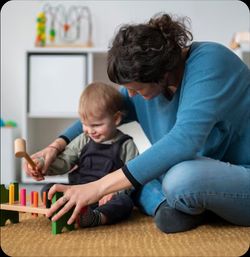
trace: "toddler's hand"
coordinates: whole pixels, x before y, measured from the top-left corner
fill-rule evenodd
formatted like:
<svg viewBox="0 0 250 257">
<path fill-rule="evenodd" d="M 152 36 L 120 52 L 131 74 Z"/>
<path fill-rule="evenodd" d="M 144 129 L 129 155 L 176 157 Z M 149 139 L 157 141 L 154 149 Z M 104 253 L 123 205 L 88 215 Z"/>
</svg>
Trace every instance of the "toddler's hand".
<svg viewBox="0 0 250 257">
<path fill-rule="evenodd" d="M 23 168 L 27 175 L 32 177 L 33 178 L 38 181 L 43 180 L 44 180 L 44 177 L 47 173 L 48 168 L 52 162 L 56 159 L 57 155 L 57 151 L 53 148 L 49 147 L 47 147 L 42 150 L 32 155 L 31 157 L 35 162 L 36 163 L 38 159 L 39 163 L 38 165 L 37 163 L 37 167 L 34 171 L 26 161 L 24 162 L 23 167 Z M 43 161 L 44 162 L 40 162 L 41 158 Z"/>
<path fill-rule="evenodd" d="M 34 170 L 31 165 L 27 164 L 27 168 L 26 172 L 28 176 L 31 176 L 34 180 L 39 181 L 44 180 L 44 176 L 41 171 L 44 165 L 44 160 L 42 157 L 38 157 L 40 158 L 32 159 L 34 162 L 36 166 L 36 167 Z"/>
</svg>

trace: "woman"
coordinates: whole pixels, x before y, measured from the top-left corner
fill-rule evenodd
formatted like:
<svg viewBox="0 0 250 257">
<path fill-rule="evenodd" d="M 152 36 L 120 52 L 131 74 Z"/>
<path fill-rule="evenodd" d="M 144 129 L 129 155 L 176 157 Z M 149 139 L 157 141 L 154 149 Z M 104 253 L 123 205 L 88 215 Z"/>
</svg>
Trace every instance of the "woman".
<svg viewBox="0 0 250 257">
<path fill-rule="evenodd" d="M 155 223 L 160 230 L 167 233 L 184 231 L 194 228 L 203 223 L 204 214 L 207 209 L 235 225 L 250 226 L 250 156 L 249 152 L 250 138 L 250 100 L 249 96 L 250 72 L 246 65 L 232 52 L 220 44 L 209 42 L 192 42 L 192 35 L 185 25 L 185 19 L 178 20 L 166 14 L 154 17 L 147 24 L 127 25 L 120 28 L 108 53 L 108 74 L 111 81 L 123 85 L 121 91 L 127 104 L 127 121 L 138 121 L 152 144 L 150 148 L 118 170 L 95 182 L 84 185 L 72 186 L 56 185 L 49 191 L 49 199 L 57 191 L 64 192 L 64 197 L 56 202 L 47 214 L 50 216 L 67 201 L 63 208 L 52 219 L 56 220 L 75 205 L 74 211 L 68 222 L 70 225 L 84 206 L 96 202 L 104 195 L 133 186 L 138 189 L 136 202 L 146 214 L 154 216 Z M 80 123 L 76 123 L 52 144 L 60 152 L 70 140 L 80 133 Z M 43 155 L 48 165 L 58 153 L 54 148 L 46 148 L 35 155 Z"/>
</svg>

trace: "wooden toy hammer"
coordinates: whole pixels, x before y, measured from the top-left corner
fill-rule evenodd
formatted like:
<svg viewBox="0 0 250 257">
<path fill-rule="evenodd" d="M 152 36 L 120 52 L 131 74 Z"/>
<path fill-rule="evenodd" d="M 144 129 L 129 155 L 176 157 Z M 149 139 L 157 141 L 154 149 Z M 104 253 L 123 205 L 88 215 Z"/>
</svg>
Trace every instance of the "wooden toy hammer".
<svg viewBox="0 0 250 257">
<path fill-rule="evenodd" d="M 26 150 L 26 144 L 25 140 L 21 138 L 17 138 L 14 143 L 15 155 L 17 157 L 22 158 L 22 157 L 26 159 L 27 162 L 31 165 L 33 169 L 36 169 L 36 164 L 34 162 L 27 153 Z"/>
</svg>

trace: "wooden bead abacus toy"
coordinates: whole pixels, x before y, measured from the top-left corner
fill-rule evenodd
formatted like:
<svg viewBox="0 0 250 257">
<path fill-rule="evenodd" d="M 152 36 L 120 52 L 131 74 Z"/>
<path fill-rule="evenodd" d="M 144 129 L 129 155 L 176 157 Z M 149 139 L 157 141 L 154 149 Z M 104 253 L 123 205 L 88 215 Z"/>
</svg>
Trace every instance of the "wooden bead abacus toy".
<svg viewBox="0 0 250 257">
<path fill-rule="evenodd" d="M 26 189 L 22 188 L 20 191 L 20 203 L 19 200 L 19 193 L 18 189 L 19 187 L 18 183 L 12 183 L 7 190 L 3 184 L 0 185 L 0 226 L 4 226 L 7 220 L 9 220 L 13 223 L 19 223 L 19 213 L 21 212 L 30 213 L 34 216 L 38 216 L 38 214 L 46 215 L 48 211 L 48 206 L 50 205 L 50 201 L 47 198 L 46 192 L 43 196 L 43 203 L 40 207 L 38 204 L 38 192 L 35 191 L 31 192 L 30 205 L 26 205 L 27 201 L 26 200 Z M 74 230 L 74 224 L 68 225 L 67 221 L 72 214 L 73 209 L 64 215 L 60 219 L 56 221 L 52 221 L 52 234 L 60 234 L 65 226 L 67 230 Z M 59 192 L 56 192 L 52 199 L 52 203 L 56 202 L 59 198 L 63 196 L 63 193 Z"/>
</svg>

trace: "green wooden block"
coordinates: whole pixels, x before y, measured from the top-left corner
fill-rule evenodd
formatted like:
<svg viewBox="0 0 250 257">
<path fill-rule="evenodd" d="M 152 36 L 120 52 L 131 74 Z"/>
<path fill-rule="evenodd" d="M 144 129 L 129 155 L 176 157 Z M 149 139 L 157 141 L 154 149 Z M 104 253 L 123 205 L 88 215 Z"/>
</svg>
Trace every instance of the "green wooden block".
<svg viewBox="0 0 250 257">
<path fill-rule="evenodd" d="M 7 203 L 9 200 L 9 191 L 10 190 L 6 189 L 4 184 L 1 184 L 0 187 L 0 203 Z"/>
<path fill-rule="evenodd" d="M 11 183 L 14 184 L 14 199 L 15 201 L 19 201 L 19 184 L 16 182 Z"/>
<path fill-rule="evenodd" d="M 3 184 L 1 184 L 0 187 L 0 203 L 7 203 L 9 200 L 9 189 L 6 189 L 5 185 Z M 10 184 L 14 184 L 14 200 L 17 201 L 19 200 L 19 184 L 17 182 L 14 182 Z"/>
<path fill-rule="evenodd" d="M 10 223 L 19 223 L 19 212 L 15 211 L 4 210 L 0 210 L 0 226 L 5 226 L 6 221 L 9 220 L 12 222 Z"/>
<path fill-rule="evenodd" d="M 7 220 L 10 220 L 12 224 L 13 223 L 19 223 L 19 212 L 15 211 L 4 210 L 0 210 L 0 226 L 4 226 Z M 4 184 L 1 184 L 0 187 L 0 203 L 7 203 L 9 200 L 9 190 L 7 189 L 6 188 Z M 18 201 L 19 197 L 19 187 L 17 182 L 14 182 L 14 200 L 17 201 Z"/>
<path fill-rule="evenodd" d="M 74 208 L 72 208 L 69 212 L 65 213 L 60 219 L 56 221 L 52 221 L 52 234 L 58 234 L 62 233 L 62 229 L 65 227 L 66 229 L 70 231 L 74 229 L 74 223 L 70 225 L 67 224 L 68 219 L 71 217 Z M 56 192 L 52 199 L 52 203 L 55 203 L 59 198 L 63 196 L 63 193 L 60 192 Z M 56 211 L 54 215 L 59 212 L 62 207 Z"/>
</svg>

